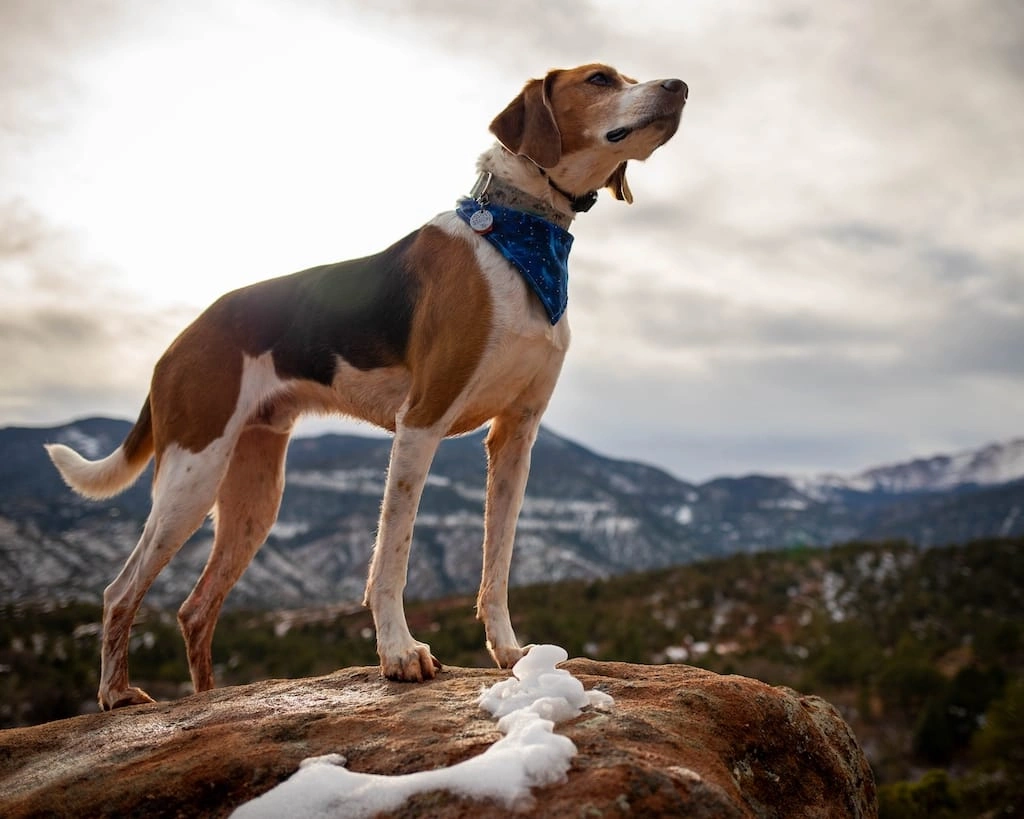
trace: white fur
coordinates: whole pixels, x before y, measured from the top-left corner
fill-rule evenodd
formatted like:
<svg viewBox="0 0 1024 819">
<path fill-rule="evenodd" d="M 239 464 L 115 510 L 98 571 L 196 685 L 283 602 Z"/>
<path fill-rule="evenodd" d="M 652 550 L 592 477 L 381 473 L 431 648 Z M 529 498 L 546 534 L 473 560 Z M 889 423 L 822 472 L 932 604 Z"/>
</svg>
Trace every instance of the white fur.
<svg viewBox="0 0 1024 819">
<path fill-rule="evenodd" d="M 81 495 L 97 500 L 111 497 L 121 492 L 135 481 L 146 465 L 146 461 L 134 466 L 128 463 L 124 455 L 123 445 L 105 458 L 95 461 L 87 460 L 70 448 L 61 444 L 46 444 L 45 448 L 66 484 Z"/>
</svg>

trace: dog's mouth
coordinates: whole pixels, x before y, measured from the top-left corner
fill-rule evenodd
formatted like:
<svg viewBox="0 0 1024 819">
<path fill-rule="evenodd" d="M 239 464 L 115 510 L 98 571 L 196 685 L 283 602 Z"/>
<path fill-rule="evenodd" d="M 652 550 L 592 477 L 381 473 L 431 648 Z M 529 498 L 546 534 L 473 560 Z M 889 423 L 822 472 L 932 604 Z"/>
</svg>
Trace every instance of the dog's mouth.
<svg viewBox="0 0 1024 819">
<path fill-rule="evenodd" d="M 634 133 L 639 132 L 651 127 L 659 127 L 665 132 L 662 144 L 674 135 L 678 127 L 682 111 L 680 110 L 668 114 L 650 117 L 630 126 L 621 126 L 608 131 L 605 135 L 605 139 L 611 143 L 618 143 L 625 140 Z"/>
<path fill-rule="evenodd" d="M 651 91 L 645 91 L 645 96 L 653 91 L 655 96 L 649 98 L 648 104 L 639 111 L 640 119 L 635 123 L 614 128 L 606 132 L 605 139 L 610 143 L 620 143 L 635 133 L 651 129 L 662 132 L 660 144 L 667 142 L 675 133 L 678 128 L 682 112 L 688 98 L 688 86 L 680 79 L 667 79 L 644 85 Z"/>
</svg>

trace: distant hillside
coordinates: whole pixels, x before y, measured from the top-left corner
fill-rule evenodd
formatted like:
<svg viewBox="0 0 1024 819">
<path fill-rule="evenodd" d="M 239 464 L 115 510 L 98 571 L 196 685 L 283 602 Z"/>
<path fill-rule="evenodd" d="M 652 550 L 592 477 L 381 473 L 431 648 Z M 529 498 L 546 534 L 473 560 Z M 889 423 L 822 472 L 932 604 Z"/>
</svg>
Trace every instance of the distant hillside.
<svg viewBox="0 0 1024 819">
<path fill-rule="evenodd" d="M 515 585 L 574 578 L 592 579 L 686 563 L 707 557 L 808 545 L 897 538 L 927 546 L 1024 533 L 1024 443 L 1018 441 L 969 453 L 870 470 L 846 480 L 832 476 L 813 480 L 760 476 L 718 479 L 694 486 L 652 466 L 604 457 L 543 429 L 534 450 L 532 471 L 517 536 L 512 578 Z M 128 422 L 96 418 L 50 429 L 10 428 L 0 430 L 0 599 L 98 599 L 138 539 L 149 504 L 149 474 L 122 496 L 100 503 L 83 500 L 64 487 L 41 446 L 46 442 L 65 442 L 94 458 L 112 451 L 128 432 Z M 278 525 L 230 598 L 228 604 L 279 607 L 359 600 L 376 526 L 390 443 L 389 439 L 326 435 L 293 440 L 287 462 L 288 481 Z M 480 577 L 485 463 L 480 433 L 444 443 L 434 462 L 418 520 L 410 569 L 409 596 L 423 598 L 473 591 Z M 156 605 L 175 607 L 184 599 L 202 568 L 213 534 L 207 525 L 159 577 L 148 599 Z"/>
<path fill-rule="evenodd" d="M 1024 720 L 1024 538 L 924 550 L 900 543 L 854 544 L 828 549 L 800 548 L 707 561 L 688 566 L 598 580 L 548 583 L 512 590 L 511 608 L 515 629 L 524 641 L 559 643 L 573 656 L 644 663 L 679 662 L 752 677 L 825 697 L 840 709 L 867 754 L 882 789 L 882 818 L 916 816 L 954 817 L 1015 816 L 1024 796 Z M 96 604 L 0 605 L 0 727 L 36 723 L 95 708 L 100 607 Z M 310 676 L 376 661 L 371 614 L 357 605 L 278 611 L 226 611 L 214 639 L 214 661 L 220 686 L 271 678 Z M 184 650 L 173 612 L 146 609 L 133 632 L 131 662 L 133 680 L 160 699 L 190 694 Z M 411 629 L 448 665 L 489 667 L 482 626 L 474 617 L 473 596 L 411 603 L 408 612 Z M 935 768 L 920 785 L 895 784 L 900 780 L 917 780 L 929 768 Z M 944 808 L 932 813 L 914 808 L 919 803 Z"/>
</svg>

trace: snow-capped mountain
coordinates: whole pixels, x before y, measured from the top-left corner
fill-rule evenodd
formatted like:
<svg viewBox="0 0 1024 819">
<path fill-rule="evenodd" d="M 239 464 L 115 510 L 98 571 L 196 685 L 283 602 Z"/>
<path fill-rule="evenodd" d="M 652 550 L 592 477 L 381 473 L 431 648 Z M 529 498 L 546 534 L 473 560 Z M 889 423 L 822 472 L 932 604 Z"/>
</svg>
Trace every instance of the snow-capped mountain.
<svg viewBox="0 0 1024 819">
<path fill-rule="evenodd" d="M 927 546 L 1024 533 L 1024 440 L 870 470 L 848 478 L 828 477 L 811 480 L 758 476 L 721 478 L 695 486 L 651 466 L 607 458 L 543 429 L 534 448 L 532 470 L 518 532 L 513 567 L 513 583 L 599 577 L 690 562 L 723 554 L 858 540 L 906 539 Z M 0 600 L 59 597 L 97 600 L 136 542 L 149 507 L 149 475 L 117 498 L 98 503 L 78 498 L 63 485 L 41 446 L 49 441 L 67 442 L 92 458 L 110 452 L 121 442 L 130 425 L 122 420 L 90 419 L 51 429 L 0 428 Z M 294 440 L 289 448 L 286 489 L 278 522 L 228 603 L 278 607 L 360 600 L 375 530 L 390 444 L 386 438 L 326 435 Z M 474 591 L 480 576 L 485 466 L 481 434 L 445 441 L 435 458 L 417 522 L 409 574 L 408 595 L 420 598 Z M 213 532 L 207 525 L 182 550 L 152 587 L 149 602 L 174 607 L 184 599 L 205 563 Z"/>
<path fill-rule="evenodd" d="M 793 480 L 805 492 L 819 494 L 824 491 L 842 489 L 860 492 L 907 493 L 946 491 L 969 485 L 983 487 L 1007 483 L 1024 478 L 1024 438 L 1002 443 L 992 443 L 986 446 L 949 455 L 943 454 L 868 469 L 852 476 L 826 475 Z"/>
<path fill-rule="evenodd" d="M 1010 482 L 1024 477 L 1024 439 L 1017 439 L 1003 444 L 991 444 L 976 450 L 962 452 L 952 455 L 940 455 L 899 464 L 868 470 L 859 476 L 862 481 L 873 483 L 874 490 L 895 492 L 939 491 L 970 484 L 987 486 Z"/>
</svg>

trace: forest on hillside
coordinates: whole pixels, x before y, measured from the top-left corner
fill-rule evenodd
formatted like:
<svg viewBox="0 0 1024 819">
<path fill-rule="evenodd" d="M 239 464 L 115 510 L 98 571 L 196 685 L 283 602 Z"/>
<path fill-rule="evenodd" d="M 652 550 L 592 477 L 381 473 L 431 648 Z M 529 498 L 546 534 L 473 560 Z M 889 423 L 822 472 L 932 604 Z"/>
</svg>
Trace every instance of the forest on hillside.
<svg viewBox="0 0 1024 819">
<path fill-rule="evenodd" d="M 925 551 L 904 543 L 851 544 L 829 549 L 803 548 L 738 556 L 649 573 L 513 589 L 510 604 L 517 633 L 523 641 L 558 643 L 573 656 L 641 663 L 683 662 L 723 673 L 736 673 L 823 696 L 839 708 L 863 746 L 876 774 L 882 817 L 1024 816 L 1024 540 L 1011 538 Z M 0 605 L 0 728 L 32 724 L 95 710 L 100 608 L 92 604 Z M 219 685 L 237 684 L 273 677 L 298 677 L 328 673 L 339 667 L 377 663 L 370 613 L 355 604 L 297 611 L 226 610 L 218 627 L 213 648 Z M 190 694 L 184 650 L 173 612 L 146 609 L 132 631 L 131 678 L 159 699 Z M 489 667 L 481 624 L 475 620 L 471 597 L 411 602 L 408 607 L 410 626 L 445 664 Z"/>
</svg>

